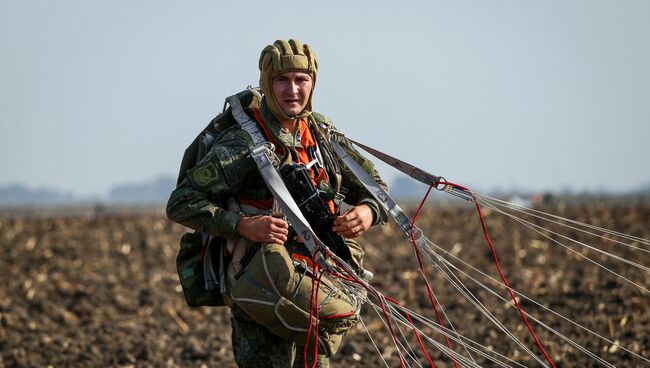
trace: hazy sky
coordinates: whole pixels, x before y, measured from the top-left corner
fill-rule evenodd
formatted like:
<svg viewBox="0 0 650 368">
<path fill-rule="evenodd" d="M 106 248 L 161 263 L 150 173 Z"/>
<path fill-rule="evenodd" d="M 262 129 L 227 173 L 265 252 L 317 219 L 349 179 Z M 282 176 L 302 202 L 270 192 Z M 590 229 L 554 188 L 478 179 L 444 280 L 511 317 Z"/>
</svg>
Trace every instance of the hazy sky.
<svg viewBox="0 0 650 368">
<path fill-rule="evenodd" d="M 321 66 L 313 102 L 316 110 L 327 113 L 347 135 L 413 163 L 428 171 L 473 188 L 596 189 L 623 190 L 650 184 L 650 20 L 650 1 L 330 1 L 326 2 L 266 1 L 0 1 L 0 185 L 21 182 L 35 188 L 44 186 L 84 195 L 103 194 L 112 184 L 144 181 L 162 174 L 176 175 L 184 149 L 222 107 L 224 97 L 258 83 L 257 57 L 264 46 L 279 38 L 294 37 L 312 45 Z M 379 166 L 390 181 L 397 173 Z"/>
</svg>

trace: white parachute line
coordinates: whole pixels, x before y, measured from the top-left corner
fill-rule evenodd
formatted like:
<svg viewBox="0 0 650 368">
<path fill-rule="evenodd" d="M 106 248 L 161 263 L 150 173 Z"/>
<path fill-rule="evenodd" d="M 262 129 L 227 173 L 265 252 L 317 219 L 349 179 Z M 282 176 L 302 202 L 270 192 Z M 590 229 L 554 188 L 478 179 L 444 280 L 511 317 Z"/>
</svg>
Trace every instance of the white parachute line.
<svg viewBox="0 0 650 368">
<path fill-rule="evenodd" d="M 389 306 L 392 315 L 394 315 L 402 324 L 410 328 L 417 328 L 403 316 L 397 312 L 397 308 L 395 308 L 395 304 L 391 303 Z M 460 359 L 464 361 L 465 358 L 461 354 L 446 346 L 447 345 L 440 342 L 438 343 L 445 346 L 445 350 L 451 358 L 456 360 L 458 365 Z M 467 366 L 464 362 L 461 366 Z M 473 366 L 476 366 L 475 362 Z"/>
<path fill-rule="evenodd" d="M 511 366 L 497 360 L 481 350 L 487 351 L 501 358 L 521 367 L 525 367 L 525 366 L 479 343 L 465 336 L 459 334 L 457 338 L 453 336 L 451 337 L 455 342 L 460 343 L 457 339 L 462 339 L 481 348 L 480 349 L 470 345 L 468 345 L 468 349 L 501 366 L 509 367 Z M 436 322 L 429 319 L 413 311 L 406 307 L 400 305 L 392 304 L 392 308 L 400 310 L 404 313 L 408 313 L 413 318 L 426 326 L 435 330 L 436 332 L 441 333 L 440 325 Z M 437 341 L 430 336 L 424 333 L 420 328 L 409 322 L 405 318 L 400 315 L 398 315 L 401 322 L 413 327 L 426 339 L 440 349 L 448 352 L 449 348 L 441 342 Z M 468 360 L 458 353 L 454 352 L 457 358 L 463 358 Z M 470 364 L 478 367 L 478 363 L 466 361 Z"/>
<path fill-rule="evenodd" d="M 545 230 L 552 234 L 556 235 L 562 238 L 583 246 L 589 249 L 628 264 L 646 272 L 650 272 L 650 267 L 628 260 L 624 258 L 600 249 L 562 234 L 556 232 L 535 224 L 529 221 L 523 219 L 500 209 L 488 202 L 481 201 L 484 205 L 484 206 L 489 208 L 513 219 L 521 223 L 525 223 L 529 225 L 528 227 L 533 227 L 537 229 Z"/>
<path fill-rule="evenodd" d="M 502 205 L 515 210 L 526 213 L 532 216 L 531 212 L 541 216 L 540 218 L 550 221 L 552 221 L 542 216 L 546 216 L 555 219 L 598 231 L 625 239 L 638 242 L 646 245 L 650 245 L 650 239 L 647 239 L 600 227 L 595 225 L 585 223 L 575 220 L 548 213 L 531 208 L 519 205 L 496 198 L 481 194 L 475 192 L 475 196 L 484 200 L 489 200 L 500 203 Z M 591 233 L 586 231 L 571 227 L 573 229 L 589 233 L 590 234 L 601 237 L 607 240 L 614 241 L 614 239 L 606 238 L 597 234 Z M 627 244 L 626 245 L 636 248 L 638 247 L 635 246 Z M 566 224 L 558 223 L 559 224 L 568 227 Z M 641 247 L 637 249 L 643 250 Z"/>
<path fill-rule="evenodd" d="M 578 349 L 588 356 L 604 365 L 611 366 L 611 364 L 585 348 L 576 342 L 572 340 L 558 331 L 555 330 L 550 327 L 537 318 L 526 312 L 524 312 L 526 315 L 536 322 L 541 325 L 552 333 L 564 340 Z M 499 295 L 485 285 L 479 282 L 476 283 L 481 287 L 512 307 L 514 307 L 514 303 L 510 300 Z"/>
<path fill-rule="evenodd" d="M 483 198 L 480 198 L 481 203 L 487 204 L 489 203 L 494 206 L 499 206 L 515 211 L 525 214 L 529 216 L 543 220 L 554 224 L 591 235 L 595 237 L 600 238 L 606 241 L 616 243 L 623 246 L 646 253 L 650 253 L 650 249 L 646 249 L 635 245 L 630 244 L 614 239 L 606 237 L 602 235 L 562 223 L 562 222 L 549 219 L 539 215 L 534 214 L 524 210 L 494 202 L 494 201 Z"/>
<path fill-rule="evenodd" d="M 516 290 L 512 289 L 514 293 L 521 297 L 538 306 L 548 312 L 568 322 L 594 336 L 610 344 L 615 344 L 615 342 L 582 325 L 544 305 Z M 503 287 L 500 281 L 488 275 L 444 249 L 430 241 L 428 242 L 446 254 L 455 259 L 474 271 L 501 287 Z M 501 296 L 472 276 L 460 269 L 448 260 L 443 257 L 444 262 L 468 278 L 475 283 L 504 301 L 508 301 L 509 300 Z M 616 343 L 621 349 L 639 359 L 643 360 L 650 364 L 650 360 L 630 350 L 619 343 Z M 540 321 L 539 323 L 543 325 Z"/>
<path fill-rule="evenodd" d="M 437 297 L 435 293 L 431 287 L 431 292 L 435 302 L 439 306 L 444 318 L 448 322 L 450 329 L 453 333 L 459 335 L 453 323 L 447 314 L 443 305 Z M 442 273 L 449 282 L 453 283 L 445 273 L 445 271 L 441 269 L 437 262 L 430 259 L 430 261 L 435 268 L 441 273 Z M 467 353 L 470 359 L 476 363 L 462 340 L 459 339 L 461 345 Z M 421 271 L 420 269 L 423 279 L 427 277 L 426 276 L 422 269 Z M 423 252 L 426 256 L 426 251 L 420 248 Z M 427 240 L 426 236 L 422 236 Z M 413 245 L 419 247 L 417 244 Z"/>
<path fill-rule="evenodd" d="M 621 232 L 605 228 L 571 219 L 547 213 L 541 211 L 507 202 L 499 199 L 481 195 L 483 197 L 489 198 L 492 200 L 506 204 L 511 207 L 515 208 L 519 208 L 523 211 L 532 212 L 558 219 L 563 221 L 594 230 L 595 230 L 611 235 L 617 236 L 621 238 L 638 242 L 646 245 L 650 245 L 650 239 L 643 238 L 636 236 L 631 235 Z"/>
<path fill-rule="evenodd" d="M 539 358 L 518 338 L 502 323 L 484 306 L 480 300 L 469 291 L 458 277 L 442 262 L 450 273 L 448 274 L 438 267 L 441 272 L 452 286 L 457 289 L 459 293 L 465 297 L 471 304 L 498 328 L 503 332 L 524 351 L 540 363 L 545 366 L 547 365 Z M 425 254 L 429 261 L 435 264 L 437 263 L 432 257 L 436 257 L 444 261 L 445 260 L 430 248 L 425 249 Z M 454 280 L 453 281 L 449 275 L 453 275 Z M 429 239 L 425 240 L 432 243 Z"/>
<path fill-rule="evenodd" d="M 479 196 L 477 196 L 481 199 L 482 203 L 491 203 L 496 206 L 500 206 L 523 213 L 529 216 L 553 223 L 563 227 L 565 227 L 611 242 L 650 254 L 650 249 L 646 249 L 641 247 L 623 242 L 612 238 L 608 238 L 602 235 L 583 229 L 563 223 L 560 221 L 553 220 L 540 215 L 538 215 L 526 210 L 534 210 L 524 207 L 515 207 L 500 203 L 494 200 Z M 607 231 L 612 231 L 605 229 L 599 228 L 599 231 L 609 234 Z M 564 221 L 569 221 L 568 219 L 564 219 Z M 635 239 L 634 241 L 639 241 Z"/>
<path fill-rule="evenodd" d="M 390 312 L 389 303 L 381 292 L 367 282 L 365 285 L 369 294 L 363 295 L 359 292 L 360 288 L 359 284 L 354 283 L 347 281 L 344 282 L 342 279 L 338 279 L 338 283 L 347 294 L 351 294 L 372 304 L 368 297 L 370 294 L 385 306 L 386 315 L 375 310 L 378 314 L 378 316 L 386 328 L 386 329 L 390 331 L 388 324 L 388 317 L 392 320 L 395 327 L 399 327 L 394 315 Z M 391 335 L 393 346 L 404 364 L 410 366 L 409 362 L 405 358 L 400 349 L 400 345 L 405 351 L 406 349 L 396 335 Z M 418 360 L 409 355 L 410 358 L 417 362 Z M 408 346 L 408 340 L 405 340 Z M 369 335 L 373 342 L 372 337 Z"/>
<path fill-rule="evenodd" d="M 601 362 L 601 364 L 608 365 L 610 364 L 605 361 L 596 355 L 561 333 L 551 328 L 547 325 L 542 322 L 539 319 L 524 311 L 525 314 L 533 320 L 551 332 L 569 343 L 593 359 Z M 514 307 L 514 304 L 511 300 L 501 296 L 491 289 L 486 285 L 466 274 L 467 277 L 471 278 L 474 282 L 487 291 L 492 294 L 503 302 L 507 303 L 512 307 Z"/>
<path fill-rule="evenodd" d="M 396 318 L 400 318 L 399 317 L 394 315 L 391 310 L 389 313 L 393 316 L 393 320 L 396 321 L 396 327 L 400 334 L 408 349 L 407 353 L 410 359 L 414 361 L 419 367 L 422 367 L 422 365 L 417 358 L 417 356 L 410 343 L 409 342 L 402 329 L 402 324 L 397 323 Z M 401 343 L 399 344 L 403 347 Z"/>
<path fill-rule="evenodd" d="M 379 306 L 372 302 L 370 302 L 374 310 L 378 317 L 382 322 L 387 330 L 389 330 L 387 322 L 384 317 L 382 309 Z M 399 339 L 396 339 L 397 345 L 400 346 L 395 346 L 397 354 L 401 356 L 404 363 L 410 366 L 408 360 L 404 359 L 404 355 L 402 353 L 399 348 L 400 347 L 405 350 L 407 350 Z M 397 322 L 397 316 L 393 315 L 390 310 L 388 306 L 386 306 L 386 313 L 393 317 L 391 318 L 395 324 L 395 328 L 399 329 L 401 333 L 401 329 L 399 324 Z M 421 367 L 423 366 L 419 362 L 415 356 L 407 352 L 410 358 L 414 361 Z M 405 336 L 401 334 L 403 339 L 404 339 L 409 349 L 413 352 L 413 351 L 408 341 Z"/>
<path fill-rule="evenodd" d="M 438 322 L 432 320 L 403 306 L 390 302 L 389 306 L 391 310 L 397 309 L 410 314 L 412 316 L 417 320 L 426 326 L 433 329 L 438 333 L 442 334 L 442 330 Z M 475 341 L 458 333 L 458 337 L 451 336 L 450 338 L 455 342 L 461 344 L 464 342 L 469 342 L 504 359 L 512 360 Z M 392 316 L 399 319 L 402 323 L 406 323 L 409 327 L 414 328 L 427 337 L 430 341 L 434 342 L 439 348 L 443 347 L 446 352 L 449 348 L 440 342 L 433 340 L 433 338 L 427 335 L 416 326 L 407 322 L 405 318 L 398 314 L 396 315 L 391 313 Z M 475 352 L 479 352 L 480 350 L 468 345 L 468 348 Z M 379 310 L 379 307 L 373 301 L 367 301 L 372 305 Z M 543 366 L 545 362 L 539 361 Z M 511 361 L 514 363 L 519 365 L 517 362 Z M 455 352 L 453 353 L 457 354 L 459 353 Z"/>
<path fill-rule="evenodd" d="M 453 323 L 446 313 L 445 309 L 443 305 L 432 290 L 432 293 L 434 298 L 446 320 L 447 320 L 450 327 L 450 329 L 454 334 L 458 335 L 458 333 Z M 467 353 L 470 359 L 476 364 L 475 360 L 474 359 L 462 340 L 459 339 L 460 343 L 460 344 Z M 440 268 L 438 268 L 441 273 L 445 276 L 445 278 L 449 280 L 449 279 Z"/>
<path fill-rule="evenodd" d="M 514 220 L 536 232 L 542 236 L 559 245 L 582 258 L 587 260 L 602 269 L 622 279 L 635 286 L 646 293 L 650 293 L 650 290 L 649 290 L 635 282 L 601 264 L 560 242 L 554 239 L 548 235 L 537 229 L 537 227 L 550 232 L 556 235 L 563 236 L 549 230 L 519 218 L 487 203 L 484 202 L 485 206 L 506 216 L 510 217 Z M 578 241 L 568 238 L 576 243 Z M 599 252 L 607 254 L 607 252 L 599 251 Z"/>
<path fill-rule="evenodd" d="M 603 365 L 611 368 L 615 368 L 615 366 L 604 359 L 597 355 L 565 335 L 558 331 L 554 329 L 545 323 L 538 319 L 533 316 L 530 316 L 532 319 L 552 333 L 559 337 L 566 342 L 593 359 L 594 360 Z"/>
<path fill-rule="evenodd" d="M 375 342 L 362 317 L 359 314 L 359 318 L 371 342 L 375 348 L 378 354 L 387 368 L 390 368 L 386 361 L 383 357 L 383 355 Z"/>
<path fill-rule="evenodd" d="M 498 327 L 532 357 L 545 367 L 547 365 L 542 361 L 513 335 L 509 332 L 506 327 L 497 320 L 480 302 L 478 299 L 470 293 L 463 284 L 453 273 L 447 266 L 448 261 L 436 253 L 430 248 L 423 248 L 425 256 L 444 274 L 447 280 L 477 308 L 480 312 L 484 314 Z M 578 344 L 572 341 L 554 330 L 552 332 L 570 343 L 578 349 L 589 355 L 594 359 L 598 361 L 602 361 L 602 359 L 594 355 L 587 350 L 583 348 Z M 452 263 L 451 266 L 467 276 L 482 287 L 502 300 L 512 305 L 512 302 L 507 299 L 500 296 L 486 286 L 457 268 Z M 404 323 L 403 319 L 400 315 L 396 315 L 393 311 L 395 308 L 386 299 L 382 297 L 382 300 L 387 307 L 387 314 L 390 314 L 392 320 L 396 322 L 396 318 L 399 318 Z M 411 313 L 422 322 L 428 324 L 421 320 L 429 321 L 428 325 L 433 328 L 438 332 L 442 334 L 442 329 L 439 327 L 435 327 L 432 325 L 439 326 L 440 325 L 416 313 Z M 475 344 L 482 346 L 469 338 L 463 337 L 455 331 L 457 338 L 451 338 L 461 345 L 467 350 L 467 346 L 463 340 L 463 339 L 468 340 Z M 447 268 L 449 274 L 439 267 L 433 258 L 433 256 L 441 260 L 443 265 Z M 407 344 L 412 353 L 413 351 L 401 329 L 399 330 L 404 340 Z M 543 325 L 538 319 L 526 313 L 526 315 Z M 378 314 L 386 327 L 387 325 L 382 316 Z M 440 248 L 434 243 L 427 239 L 427 241 L 435 246 L 435 247 Z M 450 274 L 454 276 L 458 283 L 451 279 Z M 406 349 L 400 341 L 399 345 L 406 350 Z M 501 285 L 497 280 L 491 279 L 498 284 Z M 356 293 L 356 290 L 348 290 L 350 292 Z M 413 356 L 409 353 L 409 357 L 413 360 Z M 472 358 L 473 365 L 477 364 Z M 403 357 L 400 351 L 397 352 Z M 404 362 L 408 365 L 408 360 Z M 404 306 L 399 308 L 406 309 Z M 465 292 L 461 289 L 467 290 L 467 292 Z M 416 328 L 412 324 L 411 327 Z M 352 288 L 348 286 L 349 289 L 353 289 Z M 400 326 L 396 323 L 395 323 L 398 327 Z M 521 294 L 518 291 L 517 294 Z M 415 358 L 414 361 L 418 361 Z"/>
<path fill-rule="evenodd" d="M 558 332 L 554 330 L 540 321 L 534 317 L 530 317 L 532 318 L 541 325 L 542 325 L 550 331 L 556 335 L 560 337 L 575 347 L 579 350 L 588 355 L 593 359 L 597 361 L 601 364 L 612 366 L 601 358 L 590 352 L 575 342 Z M 562 318 L 567 320 L 573 324 L 595 335 L 599 337 L 605 341 L 607 341 L 611 343 L 611 341 L 599 335 L 594 332 L 567 318 L 563 316 L 562 316 L 555 312 L 545 307 L 539 303 L 531 299 L 526 297 L 528 299 L 534 303 L 550 311 L 555 314 L 559 315 Z M 491 206 L 487 206 L 490 208 L 505 215 L 512 217 L 516 219 L 515 216 L 511 215 L 512 214 L 505 213 L 497 208 L 496 209 L 494 204 Z M 646 361 L 648 361 L 648 360 L 634 353 L 623 347 L 623 351 L 624 350 Z M 485 289 L 496 295 L 495 293 L 484 285 L 479 282 Z M 395 320 L 395 315 L 392 313 L 390 313 L 393 320 L 394 322 Z M 504 298 L 502 297 L 497 295 L 499 298 L 507 302 L 509 302 Z M 498 281 L 492 280 L 494 281 L 498 284 L 501 285 Z M 515 291 L 518 294 L 523 296 L 523 294 Z M 437 257 L 440 257 L 434 251 L 433 254 L 436 254 Z M 448 318 L 445 313 L 445 316 L 449 322 L 449 318 Z M 566 249 L 566 246 L 560 243 L 559 244 L 565 247 Z M 536 226 L 536 225 L 529 223 L 532 226 Z M 432 257 L 429 255 L 427 255 L 428 258 Z M 387 300 L 383 299 L 386 304 Z M 531 316 L 527 312 L 526 315 Z M 591 261 L 594 263 L 598 264 L 599 263 Z M 545 234 L 539 233 L 543 236 Z M 612 271 L 609 272 L 613 272 L 615 275 L 616 273 Z M 400 330 L 402 334 L 403 337 L 403 332 Z M 579 231 L 581 230 L 579 229 L 575 229 Z M 445 260 L 445 262 L 450 262 L 446 260 Z M 402 323 L 406 323 L 403 320 Z M 428 335 L 426 339 L 429 339 Z M 476 343 L 473 340 L 472 343 Z M 612 239 L 609 239 L 605 238 L 605 239 L 610 240 Z M 509 303 L 512 304 L 511 300 Z M 488 275 L 487 277 L 491 279 Z M 621 347 L 619 343 L 618 345 L 620 347 Z M 558 234 L 556 235 L 560 235 L 562 234 Z M 426 240 L 430 242 L 428 239 Z M 623 276 L 617 275 L 621 277 Z M 456 334 L 458 333 L 454 331 Z M 460 338 L 457 340 L 461 340 Z M 463 271 L 458 270 L 461 272 Z M 625 279 L 628 281 L 630 280 Z M 457 286 L 454 287 L 458 288 Z M 456 268 L 455 265 L 454 268 Z M 546 230 L 548 229 L 543 229 Z M 456 258 L 458 257 L 453 257 Z"/>
<path fill-rule="evenodd" d="M 457 364 L 460 359 L 462 361 L 464 357 L 458 353 L 451 349 L 441 342 L 436 341 L 431 339 L 435 346 L 444 353 L 450 358 L 456 358 Z M 395 312 L 396 309 L 392 303 L 387 307 L 390 309 L 390 313 L 395 317 L 396 324 L 398 322 L 410 328 L 414 328 L 419 331 L 420 331 L 417 327 L 409 322 L 406 318 Z M 441 333 L 440 325 L 436 323 L 436 331 Z M 378 307 L 373 303 L 371 303 L 377 312 Z M 462 363 L 463 366 L 467 366 L 466 364 Z"/>
<path fill-rule="evenodd" d="M 450 329 L 454 334 L 458 335 L 456 328 L 451 320 L 445 311 L 445 308 L 436 295 L 432 288 L 431 293 L 433 297 L 435 303 L 439 306 L 442 313 L 445 319 L 449 325 Z M 460 344 L 465 350 L 472 361 L 474 361 L 474 359 L 464 343 L 460 340 Z M 444 270 L 442 270 L 436 262 L 432 260 L 429 260 L 437 270 L 444 275 Z M 426 276 L 424 272 L 420 270 L 422 277 L 426 282 Z M 445 278 L 451 281 L 445 274 Z M 422 250 L 426 255 L 426 250 L 425 252 L 423 248 Z M 414 246 L 418 247 L 417 243 Z M 443 336 L 447 335 L 443 333 Z M 427 238 L 423 235 L 425 239 Z M 415 252 L 415 248 L 413 251 Z"/>
<path fill-rule="evenodd" d="M 513 334 L 495 317 L 490 313 L 488 309 L 483 306 L 477 298 L 473 296 L 469 290 L 465 289 L 468 294 L 464 294 L 458 285 L 454 285 L 473 305 L 491 321 L 503 332 L 515 342 L 524 351 L 544 366 L 547 365 L 540 359 L 524 344 Z M 454 284 L 450 277 L 441 269 L 440 270 L 450 283 Z M 435 261 L 430 258 L 431 257 L 425 249 L 424 255 L 435 265 Z M 374 291 L 372 292 L 374 296 L 383 295 L 371 286 Z M 453 339 L 459 342 L 460 345 L 464 346 L 464 341 L 461 339 Z M 384 305 L 387 305 L 387 301 L 382 297 L 382 301 L 384 301 Z M 458 280 L 458 284 L 462 286 L 462 281 Z M 428 248 L 428 252 L 436 253 Z M 430 242 L 430 240 L 425 237 L 426 241 Z M 437 330 L 442 334 L 444 335 L 441 330 Z"/>
<path fill-rule="evenodd" d="M 372 295 L 376 296 L 380 301 L 383 306 L 387 316 L 392 320 L 393 324 L 397 327 L 396 316 L 390 312 L 389 303 L 381 292 L 372 286 L 371 287 L 373 291 Z M 404 356 L 397 345 L 401 345 L 399 340 L 394 334 L 390 337 L 393 339 L 397 354 L 399 354 L 403 362 L 408 362 L 404 358 Z M 386 319 L 379 317 L 384 323 L 390 332 L 388 317 Z"/>
<path fill-rule="evenodd" d="M 390 315 L 396 326 L 399 326 L 398 322 L 410 329 L 415 329 L 422 335 L 426 336 L 419 328 L 407 321 L 404 317 L 397 313 L 393 303 L 383 298 L 385 302 L 386 313 Z M 371 305 L 386 328 L 389 329 L 381 309 L 377 303 L 367 299 L 367 303 Z M 418 318 L 429 322 L 422 322 L 426 324 L 437 332 L 443 334 L 439 324 L 423 317 Z M 341 283 L 348 293 L 357 293 L 353 286 L 343 283 Z M 407 343 L 412 353 L 413 349 L 408 342 L 408 340 L 402 331 L 400 330 L 402 337 Z M 452 350 L 450 351 L 444 351 L 447 355 L 454 354 L 459 354 Z M 420 365 L 419 361 L 415 358 L 414 360 L 415 352 L 412 356 L 408 356 Z M 398 340 L 398 342 L 401 347 L 406 350 L 403 344 Z M 439 350 L 443 346 L 448 349 L 444 344 L 440 343 Z M 456 359 L 462 359 L 458 355 L 454 355 Z M 462 337 L 466 340 L 471 340 L 465 337 Z M 426 339 L 431 339 L 428 335 Z M 475 362 L 472 366 L 477 366 Z M 408 309 L 401 307 L 405 310 Z M 480 346 L 477 342 L 476 344 Z"/>
<path fill-rule="evenodd" d="M 466 349 L 471 350 L 475 353 L 496 364 L 505 367 L 512 367 L 485 352 L 489 352 L 501 358 L 519 366 L 524 367 L 524 366 L 513 360 L 463 335 L 457 333 L 457 336 L 452 336 L 449 338 L 459 345 L 463 345 Z M 448 347 L 445 343 L 436 340 L 432 337 L 424 334 L 422 330 L 413 324 L 412 326 L 428 340 L 450 357 L 453 356 L 460 365 L 474 367 L 481 367 L 474 359 L 468 358 Z M 434 321 L 425 318 L 421 315 L 414 312 L 403 306 L 393 304 L 392 308 L 402 310 L 404 314 L 407 310 L 410 315 L 417 317 L 415 319 L 419 321 L 424 325 L 435 330 L 436 332 L 441 333 L 440 325 Z M 406 324 L 410 324 L 407 319 L 398 314 L 401 322 Z M 478 348 L 467 344 L 469 343 L 479 347 Z"/>
<path fill-rule="evenodd" d="M 491 314 L 487 308 L 463 285 L 462 281 L 457 278 L 449 268 L 445 267 L 449 273 L 445 272 L 436 261 L 431 254 L 437 258 L 441 257 L 429 248 L 425 249 L 419 247 L 432 265 L 444 276 L 447 281 L 451 284 L 469 301 L 495 325 L 526 352 L 541 364 L 546 366 L 544 362 L 540 359 L 521 341 L 502 324 L 496 317 Z M 441 308 L 443 314 L 451 327 L 452 331 L 457 334 L 456 329 L 444 310 L 444 308 L 431 289 L 434 298 Z M 471 353 L 467 349 L 461 339 L 459 339 L 461 346 L 463 346 L 469 357 L 473 360 Z M 426 242 L 431 242 L 423 233 L 421 236 L 424 238 L 426 247 Z M 455 279 L 455 282 L 449 275 L 449 274 L 453 275 Z M 423 273 L 423 278 L 426 277 Z"/>
<path fill-rule="evenodd" d="M 499 322 L 494 316 L 491 316 L 487 308 L 483 308 L 482 312 L 489 314 L 488 318 L 490 318 L 493 322 L 496 325 L 505 333 L 513 339 L 520 345 L 522 349 L 526 351 L 532 356 L 534 355 L 527 347 L 517 340 L 515 336 L 506 329 L 504 325 Z M 344 287 L 349 294 L 355 294 L 358 298 L 360 295 L 356 284 L 338 279 L 340 285 Z M 465 350 L 473 361 L 473 358 L 465 345 L 465 340 L 459 338 L 460 336 L 453 326 L 452 322 L 445 313 L 445 316 L 452 327 L 454 333 L 458 335 L 459 339 L 455 339 Z M 368 286 L 371 288 L 371 294 L 378 298 L 378 294 L 386 306 L 390 306 L 390 303 L 384 298 L 382 293 L 377 290 L 371 285 Z M 426 257 L 431 257 L 426 251 L 424 253 Z M 453 283 L 453 282 L 447 274 L 445 277 Z M 441 334 L 446 335 L 446 334 L 442 332 L 442 328 L 438 330 Z M 395 316 L 394 314 L 390 314 L 393 320 L 394 320 Z M 441 303 L 438 300 L 438 304 L 443 308 Z M 440 270 L 444 275 L 444 272 L 441 268 Z M 456 289 L 460 286 L 455 285 Z M 459 279 L 458 282 L 462 285 Z M 436 263 L 432 261 L 432 263 Z M 540 361 L 540 363 L 544 363 Z M 388 309 L 387 312 L 388 315 Z"/>
</svg>

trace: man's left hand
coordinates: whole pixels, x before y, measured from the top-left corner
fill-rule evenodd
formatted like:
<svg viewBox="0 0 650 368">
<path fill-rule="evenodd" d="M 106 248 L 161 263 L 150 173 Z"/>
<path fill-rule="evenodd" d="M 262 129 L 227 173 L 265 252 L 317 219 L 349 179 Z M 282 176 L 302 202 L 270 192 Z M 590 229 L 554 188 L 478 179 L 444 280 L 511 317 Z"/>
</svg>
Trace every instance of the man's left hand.
<svg viewBox="0 0 650 368">
<path fill-rule="evenodd" d="M 372 224 L 373 220 L 373 212 L 367 205 L 363 204 L 351 208 L 343 214 L 335 219 L 334 224 L 333 231 L 346 238 L 354 238 L 358 237 L 368 230 Z"/>
</svg>

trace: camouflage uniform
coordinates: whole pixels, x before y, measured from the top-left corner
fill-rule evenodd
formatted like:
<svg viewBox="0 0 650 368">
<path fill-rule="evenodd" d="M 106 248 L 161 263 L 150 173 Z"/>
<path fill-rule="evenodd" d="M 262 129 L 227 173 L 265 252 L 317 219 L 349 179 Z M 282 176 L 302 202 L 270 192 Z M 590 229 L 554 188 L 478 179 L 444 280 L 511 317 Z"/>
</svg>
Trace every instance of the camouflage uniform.
<svg viewBox="0 0 650 368">
<path fill-rule="evenodd" d="M 224 133 L 200 162 L 193 168 L 189 170 L 182 181 L 173 192 L 167 205 L 167 214 L 170 219 L 195 230 L 204 232 L 211 235 L 231 239 L 237 237 L 236 225 L 242 215 L 227 210 L 223 207 L 229 198 L 241 197 L 263 200 L 272 197 L 250 155 L 254 143 L 248 134 L 235 125 Z M 246 315 L 242 310 L 235 306 L 232 311 L 232 336 L 233 350 L 237 364 L 241 367 L 279 367 L 302 366 L 302 347 L 297 347 L 289 340 L 280 339 Z M 358 180 L 349 171 L 343 164 L 339 162 L 341 181 L 340 191 L 345 193 L 345 202 L 351 205 L 367 204 L 374 213 L 374 224 L 386 222 L 387 215 Z M 278 142 L 289 149 L 295 143 L 292 134 L 283 130 L 274 115 L 268 110 L 263 99 L 260 110 L 265 124 Z M 372 164 L 351 147 L 345 145 L 345 149 L 365 167 L 381 185 L 385 185 Z M 314 113 L 314 119 L 320 123 L 332 125 L 329 119 L 322 115 Z M 320 354 L 317 367 L 328 367 L 328 359 Z M 259 244 L 253 244 L 253 248 L 249 253 L 253 253 L 259 248 Z M 363 252 L 358 247 L 352 252 Z M 360 259 L 363 254 L 358 254 L 355 258 Z M 318 130 L 314 129 L 314 134 L 318 134 Z M 249 258 L 253 254 L 248 254 L 245 258 Z"/>
<path fill-rule="evenodd" d="M 304 367 L 303 346 L 298 346 L 289 339 L 281 339 L 274 335 L 266 328 L 258 324 L 244 312 L 235 305 L 232 310 L 232 341 L 234 357 L 238 367 L 245 368 L 284 368 L 293 367 L 300 368 Z M 329 359 L 324 355 L 318 354 L 316 367 L 325 368 L 329 367 Z M 313 363 L 313 352 L 308 350 L 307 357 L 308 366 L 311 367 Z"/>
<path fill-rule="evenodd" d="M 190 159 L 184 157 L 178 185 L 172 194 L 167 207 L 167 214 L 170 219 L 198 231 L 221 238 L 234 239 L 238 237 L 237 225 L 243 214 L 229 211 L 232 200 L 263 201 L 273 198 L 250 155 L 253 145 L 251 137 L 236 124 L 232 116 L 226 116 L 225 126 L 232 126 L 216 136 L 216 142 L 195 166 L 196 158 L 203 156 L 192 149 L 193 145 L 185 152 Z M 331 188 L 345 196 L 344 201 L 353 206 L 365 204 L 373 211 L 373 224 L 385 223 L 387 215 L 365 188 L 339 160 L 332 155 L 327 137 L 322 134 L 320 125 L 331 126 L 331 121 L 325 116 L 312 112 L 311 99 L 317 71 L 317 60 L 310 47 L 294 39 L 289 41 L 279 40 L 263 49 L 259 63 L 261 92 L 266 94 L 259 105 L 262 123 L 284 153 L 283 163 L 291 162 L 291 157 L 297 157 L 295 148 L 306 149 L 293 134 L 283 129 L 277 119 L 286 120 L 304 119 L 309 124 L 314 139 L 321 149 L 325 160 L 331 159 L 325 164 Z M 232 310 L 233 350 L 237 364 L 241 367 L 303 367 L 303 349 L 290 340 L 277 337 L 265 327 L 257 323 L 235 304 Z M 294 116 L 289 116 L 280 106 L 271 86 L 275 77 L 287 71 L 300 71 L 311 75 L 312 88 L 302 111 Z M 372 164 L 351 147 L 344 143 L 343 147 L 380 185 L 385 186 Z M 353 259 L 351 266 L 359 269 L 363 252 L 355 241 L 347 240 Z M 260 248 L 260 244 L 249 242 L 240 263 L 244 266 Z M 283 245 L 290 251 L 303 246 L 297 243 L 294 235 Z M 329 365 L 327 357 L 320 355 L 316 366 L 325 368 Z M 247 108 L 247 113 L 254 119 L 254 112 Z"/>
<path fill-rule="evenodd" d="M 242 214 L 227 211 L 222 205 L 230 198 L 243 197 L 255 200 L 264 200 L 272 197 L 250 155 L 253 144 L 251 137 L 237 126 L 233 126 L 222 135 L 203 159 L 193 168 L 188 171 L 183 180 L 172 193 L 167 206 L 167 215 L 173 221 L 193 229 L 215 236 L 231 239 L 237 237 L 236 226 Z M 344 202 L 353 205 L 367 204 L 374 213 L 374 224 L 386 222 L 387 215 L 371 195 L 343 164 L 339 163 L 342 179 L 340 190 L 345 196 Z M 280 124 L 262 101 L 261 110 L 264 121 L 277 142 L 288 148 L 293 147 L 294 139 L 292 134 L 282 129 Z M 385 185 L 371 162 L 363 157 L 353 148 L 345 144 L 343 146 L 374 178 L 381 186 Z M 331 125 L 331 121 L 321 114 L 313 113 L 314 117 L 318 122 Z"/>
</svg>

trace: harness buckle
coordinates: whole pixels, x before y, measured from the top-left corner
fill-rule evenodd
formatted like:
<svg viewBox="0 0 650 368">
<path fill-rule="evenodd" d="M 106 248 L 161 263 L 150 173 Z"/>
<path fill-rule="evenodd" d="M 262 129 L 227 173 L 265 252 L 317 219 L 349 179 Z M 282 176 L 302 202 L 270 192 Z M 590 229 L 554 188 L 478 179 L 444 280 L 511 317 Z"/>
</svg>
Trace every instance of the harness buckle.
<svg viewBox="0 0 650 368">
<path fill-rule="evenodd" d="M 274 151 L 274 146 L 271 142 L 267 142 L 258 145 L 251 150 L 251 155 L 255 161 L 264 164 L 264 166 L 268 165 L 272 165 L 275 167 L 279 167 L 280 161 Z"/>
</svg>

